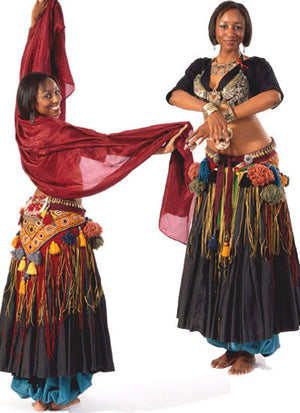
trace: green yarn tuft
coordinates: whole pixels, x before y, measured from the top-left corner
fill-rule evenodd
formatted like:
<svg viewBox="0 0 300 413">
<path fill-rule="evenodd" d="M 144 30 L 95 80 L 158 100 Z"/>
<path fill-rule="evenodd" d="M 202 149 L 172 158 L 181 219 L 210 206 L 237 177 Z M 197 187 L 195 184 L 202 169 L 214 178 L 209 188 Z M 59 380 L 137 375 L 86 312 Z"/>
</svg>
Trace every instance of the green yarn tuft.
<svg viewBox="0 0 300 413">
<path fill-rule="evenodd" d="M 285 200 L 284 193 L 281 188 L 280 189 L 277 185 L 271 184 L 267 186 L 262 190 L 260 195 L 263 200 L 271 204 L 276 204 L 280 202 Z"/>
</svg>

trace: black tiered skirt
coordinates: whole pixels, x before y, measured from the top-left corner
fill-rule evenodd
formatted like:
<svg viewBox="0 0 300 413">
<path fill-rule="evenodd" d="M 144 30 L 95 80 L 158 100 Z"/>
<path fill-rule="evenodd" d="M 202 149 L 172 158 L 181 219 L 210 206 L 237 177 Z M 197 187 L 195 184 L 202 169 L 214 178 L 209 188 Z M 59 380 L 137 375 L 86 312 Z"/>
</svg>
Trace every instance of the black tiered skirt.
<svg viewBox="0 0 300 413">
<path fill-rule="evenodd" d="M 94 240 L 82 235 L 82 229 L 86 224 L 85 219 L 75 211 L 48 210 L 49 221 L 45 224 L 41 218 L 23 217 L 21 232 L 17 237 L 3 298 L 0 320 L 0 370 L 22 378 L 44 378 L 64 376 L 74 376 L 78 373 L 91 373 L 113 371 L 114 367 L 107 321 L 106 304 L 101 282 L 92 248 Z"/>
<path fill-rule="evenodd" d="M 226 156 L 215 158 L 211 155 L 204 160 L 191 186 L 192 190 L 197 193 L 193 223 L 188 242 L 180 291 L 178 309 L 178 327 L 192 331 L 198 331 L 207 338 L 224 343 L 247 343 L 266 340 L 281 332 L 299 330 L 300 315 L 299 264 L 284 189 L 289 180 L 278 169 L 278 159 L 275 152 L 267 151 L 255 156 L 243 159 L 231 158 Z"/>
</svg>

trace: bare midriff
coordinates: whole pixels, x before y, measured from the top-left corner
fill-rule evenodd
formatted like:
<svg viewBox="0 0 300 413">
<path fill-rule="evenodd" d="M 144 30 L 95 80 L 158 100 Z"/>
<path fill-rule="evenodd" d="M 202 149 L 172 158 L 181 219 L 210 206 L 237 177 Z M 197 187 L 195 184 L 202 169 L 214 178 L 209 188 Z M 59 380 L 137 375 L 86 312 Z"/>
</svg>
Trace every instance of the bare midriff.
<svg viewBox="0 0 300 413">
<path fill-rule="evenodd" d="M 233 134 L 232 138 L 230 142 L 230 147 L 223 151 L 218 151 L 213 142 L 207 139 L 207 146 L 214 151 L 231 156 L 235 156 L 244 155 L 261 149 L 267 146 L 272 142 L 272 138 L 268 135 L 256 115 L 251 117 L 240 119 L 228 125 L 228 127 L 232 130 Z"/>
<path fill-rule="evenodd" d="M 38 197 L 47 197 L 48 195 L 44 193 L 37 188 L 34 195 Z M 74 201 L 81 205 L 82 203 L 82 198 L 76 198 L 71 200 Z"/>
</svg>

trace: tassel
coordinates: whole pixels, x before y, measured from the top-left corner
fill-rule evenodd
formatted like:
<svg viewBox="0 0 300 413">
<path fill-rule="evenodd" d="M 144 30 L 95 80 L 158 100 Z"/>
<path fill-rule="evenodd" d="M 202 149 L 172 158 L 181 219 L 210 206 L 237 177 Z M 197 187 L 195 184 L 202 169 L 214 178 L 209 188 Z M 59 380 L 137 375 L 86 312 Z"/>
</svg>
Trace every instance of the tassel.
<svg viewBox="0 0 300 413">
<path fill-rule="evenodd" d="M 25 271 L 26 267 L 26 259 L 27 258 L 23 257 L 20 262 L 18 267 L 18 271 L 22 272 Z"/>
<path fill-rule="evenodd" d="M 218 243 L 216 229 L 213 234 L 208 243 L 208 249 L 212 251 L 217 251 L 218 247 Z"/>
<path fill-rule="evenodd" d="M 226 234 L 225 239 L 222 251 L 222 257 L 227 258 L 229 257 L 230 253 L 229 246 L 228 237 Z"/>
<path fill-rule="evenodd" d="M 37 274 L 37 270 L 35 265 L 34 262 L 31 261 L 28 266 L 27 271 L 26 269 L 26 274 L 31 275 L 35 275 Z"/>
<path fill-rule="evenodd" d="M 19 293 L 20 295 L 24 295 L 25 293 L 25 281 L 23 277 L 22 278 L 20 282 L 19 289 Z"/>
<path fill-rule="evenodd" d="M 208 184 L 210 175 L 211 175 L 211 172 L 208 159 L 207 158 L 203 158 L 205 159 L 200 163 L 199 169 L 199 173 L 198 177 L 199 181 L 203 181 L 207 184 Z"/>
<path fill-rule="evenodd" d="M 49 251 L 51 255 L 56 255 L 60 253 L 60 248 L 58 244 L 54 241 L 52 241 L 50 247 Z"/>
<path fill-rule="evenodd" d="M 80 226 L 79 229 L 79 235 L 80 247 L 85 247 L 86 245 L 86 240 L 85 238 L 82 230 Z"/>
<path fill-rule="evenodd" d="M 18 234 L 13 240 L 11 244 L 13 248 L 17 248 L 18 243 L 19 239 L 19 238 Z"/>
<path fill-rule="evenodd" d="M 45 211 L 42 211 L 41 216 L 43 215 L 45 216 L 41 218 L 43 218 L 43 221 L 42 221 L 44 225 L 50 224 L 52 220 L 51 217 L 50 213 L 47 211 L 45 215 L 42 213 Z"/>
</svg>

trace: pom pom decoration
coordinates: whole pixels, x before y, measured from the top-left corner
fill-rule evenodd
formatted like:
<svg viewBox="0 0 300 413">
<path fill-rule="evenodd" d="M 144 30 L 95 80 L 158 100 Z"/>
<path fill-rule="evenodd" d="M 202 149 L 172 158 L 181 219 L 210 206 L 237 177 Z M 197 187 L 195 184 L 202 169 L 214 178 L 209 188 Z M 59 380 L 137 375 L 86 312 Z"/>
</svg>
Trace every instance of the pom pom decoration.
<svg viewBox="0 0 300 413">
<path fill-rule="evenodd" d="M 12 256 L 15 260 L 20 261 L 24 256 L 25 258 L 25 253 L 23 249 L 24 248 L 18 248 L 14 250 L 11 253 Z"/>
<path fill-rule="evenodd" d="M 35 265 L 41 265 L 42 259 L 42 255 L 40 251 L 35 251 L 35 252 L 28 254 L 27 257 L 30 261 L 34 262 Z"/>
<path fill-rule="evenodd" d="M 104 245 L 104 241 L 102 237 L 100 235 L 99 237 L 95 237 L 90 239 L 91 245 L 93 249 L 98 249 L 98 248 L 103 246 Z"/>
<path fill-rule="evenodd" d="M 204 181 L 199 182 L 198 178 L 196 178 L 189 184 L 189 188 L 190 192 L 195 193 L 197 196 L 201 196 L 205 190 L 207 185 L 206 184 Z"/>
<path fill-rule="evenodd" d="M 274 173 L 270 170 L 270 168 L 264 165 L 260 164 L 255 164 L 255 165 L 248 167 L 248 177 L 251 181 L 253 185 L 258 186 L 262 186 L 267 185 L 275 181 Z"/>
<path fill-rule="evenodd" d="M 76 239 L 73 233 L 71 232 L 73 231 L 70 231 L 66 233 L 62 238 L 62 239 L 65 243 L 69 245 L 73 245 L 75 243 Z"/>
<path fill-rule="evenodd" d="M 51 255 L 58 255 L 60 252 L 60 248 L 58 244 L 54 241 L 52 241 L 50 245 L 49 251 Z"/>
<path fill-rule="evenodd" d="M 276 204 L 280 202 L 285 200 L 285 198 L 283 190 L 276 185 L 272 184 L 267 186 L 262 190 L 260 195 L 262 199 L 270 204 Z"/>
<path fill-rule="evenodd" d="M 194 163 L 190 165 L 192 166 L 190 166 L 188 171 L 188 175 L 192 182 L 196 177 L 197 179 L 199 172 L 199 168 L 200 164 L 197 162 Z"/>
<path fill-rule="evenodd" d="M 282 186 L 285 187 L 289 185 L 289 177 L 281 173 L 279 175 L 281 179 L 282 183 Z"/>
<path fill-rule="evenodd" d="M 277 186 L 281 188 L 282 186 L 282 181 L 277 169 L 274 165 L 270 165 L 270 171 L 271 169 L 274 175 L 275 181 L 276 182 L 274 182 Z"/>
<path fill-rule="evenodd" d="M 86 237 L 86 238 L 90 239 L 91 238 L 98 237 L 102 234 L 103 230 L 101 226 L 97 223 L 91 220 L 88 220 L 84 226 L 83 228 L 83 232 Z"/>
<path fill-rule="evenodd" d="M 209 164 L 209 162 L 207 158 L 204 158 L 199 167 L 199 172 L 198 179 L 203 181 L 207 184 L 209 182 L 209 178 L 211 174 L 211 170 Z"/>
</svg>

